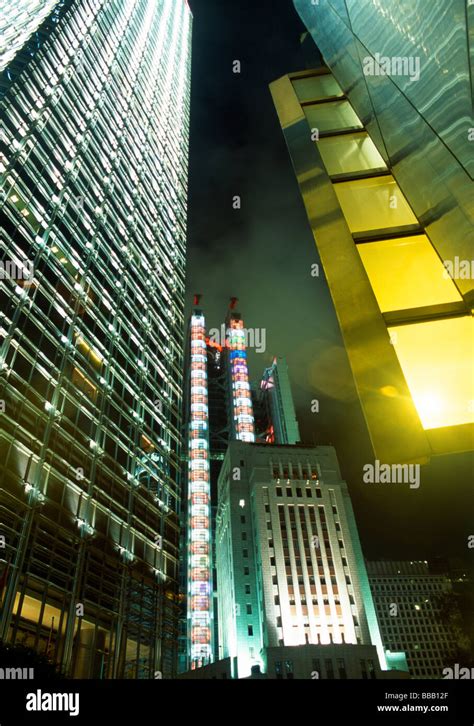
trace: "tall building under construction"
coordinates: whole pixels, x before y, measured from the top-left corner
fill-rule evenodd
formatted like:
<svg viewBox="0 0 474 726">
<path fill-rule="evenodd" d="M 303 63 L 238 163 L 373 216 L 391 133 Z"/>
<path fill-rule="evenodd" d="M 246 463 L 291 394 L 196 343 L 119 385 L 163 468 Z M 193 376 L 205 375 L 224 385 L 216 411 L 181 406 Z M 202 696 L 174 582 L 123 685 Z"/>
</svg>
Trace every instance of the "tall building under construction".
<svg viewBox="0 0 474 726">
<path fill-rule="evenodd" d="M 188 467 L 182 513 L 182 522 L 186 532 L 183 544 L 183 558 L 185 562 L 186 581 L 183 585 L 186 592 L 186 626 L 182 635 L 180 666 L 183 670 L 198 668 L 215 661 L 216 640 L 214 604 L 217 582 L 214 563 L 213 510 L 216 500 L 218 475 L 230 440 L 255 441 L 255 428 L 247 362 L 245 329 L 242 317 L 235 309 L 236 299 L 231 301 L 220 341 L 210 339 L 203 310 L 197 296 L 190 320 L 186 358 L 187 366 L 185 397 L 185 435 L 188 439 L 187 456 Z"/>
</svg>

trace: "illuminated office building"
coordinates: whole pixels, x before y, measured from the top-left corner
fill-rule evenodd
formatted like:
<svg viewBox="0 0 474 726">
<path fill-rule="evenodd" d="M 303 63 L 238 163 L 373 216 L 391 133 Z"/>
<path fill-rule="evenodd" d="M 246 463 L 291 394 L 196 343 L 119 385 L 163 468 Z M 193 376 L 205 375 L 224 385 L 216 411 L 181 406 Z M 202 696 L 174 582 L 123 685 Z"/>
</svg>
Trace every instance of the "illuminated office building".
<svg viewBox="0 0 474 726">
<path fill-rule="evenodd" d="M 37 2 L 20 3 L 26 14 L 18 12 L 19 27 L 7 32 L 14 47 L 1 77 L 3 130 L 0 163 L 2 175 L 2 259 L 15 265 L 1 281 L 0 328 L 1 469 L 0 490 L 0 533 L 6 542 L 2 558 L 0 639 L 25 644 L 45 654 L 67 674 L 78 677 L 170 678 L 176 671 L 178 604 L 179 471 L 181 455 L 182 361 L 191 28 L 192 17 L 186 2 L 62 0 L 55 3 Z"/>
<path fill-rule="evenodd" d="M 9 66 L 15 57 L 35 33 L 44 21 L 55 22 L 60 9 L 65 3 L 58 0 L 3 0 L 0 5 L 0 73 Z M 6 76 L 10 78 L 15 69 L 9 68 Z M 37 43 L 40 38 L 34 37 L 33 44 Z M 56 12 L 52 11 L 56 8 Z"/>
<path fill-rule="evenodd" d="M 327 67 L 288 75 L 271 84 L 272 95 L 292 160 L 333 301 L 376 456 L 385 462 L 427 461 L 432 455 L 471 450 L 473 439 L 473 291 L 472 261 L 474 214 L 472 143 L 469 139 L 474 130 L 466 23 L 474 11 L 463 2 L 415 1 L 404 8 L 392 0 L 376 3 L 343 3 L 333 0 L 317 4 L 295 0 L 295 5 L 324 58 Z"/>
<path fill-rule="evenodd" d="M 236 677 L 249 677 L 253 667 L 258 666 L 271 677 L 277 677 L 275 663 L 292 662 L 295 677 L 305 677 L 297 664 L 303 663 L 302 668 L 314 659 L 330 660 L 337 673 L 336 660 L 348 658 L 349 677 L 364 677 L 361 661 L 372 660 L 374 673 L 394 666 L 406 671 L 406 662 L 402 653 L 388 655 L 384 652 L 346 483 L 342 479 L 333 447 L 272 446 L 231 441 L 219 478 L 218 507 L 216 533 L 216 554 L 219 583 L 219 658 L 237 660 Z M 320 677 L 332 677 L 326 672 Z"/>
<path fill-rule="evenodd" d="M 443 670 L 457 662 L 461 649 L 469 650 L 469 642 L 463 631 L 461 617 L 454 599 L 451 580 L 445 575 L 431 572 L 427 562 L 419 561 L 378 561 L 366 563 L 367 570 L 383 642 L 387 650 L 403 650 L 406 655 L 411 678 L 441 678 Z"/>
</svg>

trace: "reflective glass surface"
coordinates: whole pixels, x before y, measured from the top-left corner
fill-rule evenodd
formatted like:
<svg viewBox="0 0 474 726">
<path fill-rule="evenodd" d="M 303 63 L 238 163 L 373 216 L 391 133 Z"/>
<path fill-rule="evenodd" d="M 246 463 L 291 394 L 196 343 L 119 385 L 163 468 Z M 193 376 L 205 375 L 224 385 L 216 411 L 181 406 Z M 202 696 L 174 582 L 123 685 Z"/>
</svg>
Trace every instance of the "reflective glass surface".
<svg viewBox="0 0 474 726">
<path fill-rule="evenodd" d="M 342 95 L 341 89 L 334 77 L 327 75 L 321 75 L 298 79 L 293 80 L 293 86 L 297 95 L 299 100 L 303 102 L 322 99 L 331 96 L 338 96 Z"/>
<path fill-rule="evenodd" d="M 56 656 L 59 665 L 75 677 L 153 678 L 156 668 L 167 678 L 175 674 L 177 617 L 178 561 L 181 440 L 188 134 L 192 15 L 186 2 L 63 0 L 59 2 L 8 2 L 8 29 L 0 22 L 1 50 L 8 62 L 0 81 L 2 128 L 0 213 L 2 217 L 1 256 L 17 268 L 0 281 L 0 400 L 6 401 L 0 433 L 0 512 L 11 528 L 3 555 L 13 564 L 3 596 L 0 638 L 10 636 L 16 593 L 22 591 L 13 638 Z M 90 627 L 74 619 L 73 602 L 86 602 Z M 120 655 L 115 652 L 118 617 L 124 635 Z M 60 618 L 68 622 L 66 639 L 59 638 Z M 51 629 L 49 605 L 61 611 Z M 36 597 L 23 601 L 26 584 Z M 114 646 L 106 651 L 107 631 Z M 157 547 L 155 536 L 159 531 L 163 546 Z"/>
<path fill-rule="evenodd" d="M 358 244 L 358 250 L 382 312 L 393 311 L 458 301 L 462 299 L 454 283 L 447 275 L 447 271 L 425 235 L 418 235 L 409 237 Z"/>
<path fill-rule="evenodd" d="M 474 29 L 474 5 L 466 0 L 362 0 L 328 0 L 314 4 L 301 0 L 294 0 L 295 6 L 330 68 L 383 157 L 391 164 L 396 180 L 417 217 L 422 220 L 440 257 L 446 260 L 472 258 L 474 207 L 473 181 L 474 177 L 472 82 L 473 74 L 472 36 Z M 470 306 L 474 303 L 473 279 L 461 279 L 458 288 Z"/>
<path fill-rule="evenodd" d="M 397 184 L 391 176 L 374 177 L 335 184 L 334 189 L 350 229 L 354 233 L 386 228 L 394 228 L 404 225 L 416 224 L 417 220 L 407 203 Z"/>
<path fill-rule="evenodd" d="M 362 128 L 362 124 L 352 108 L 351 104 L 347 100 L 325 102 L 309 106 L 305 106 L 303 109 L 309 125 L 311 129 L 315 128 L 322 132 L 337 131 L 350 128 Z"/>
<path fill-rule="evenodd" d="M 320 139 L 317 143 L 327 171 L 329 175 L 382 169 L 386 168 L 385 162 L 377 150 L 373 142 L 366 132 L 340 135 Z"/>
<path fill-rule="evenodd" d="M 474 347 L 474 324 L 473 317 L 462 317 L 401 326 L 391 328 L 392 340 L 420 418 L 425 429 L 470 423 L 474 422 L 474 380 L 472 364 Z"/>
</svg>

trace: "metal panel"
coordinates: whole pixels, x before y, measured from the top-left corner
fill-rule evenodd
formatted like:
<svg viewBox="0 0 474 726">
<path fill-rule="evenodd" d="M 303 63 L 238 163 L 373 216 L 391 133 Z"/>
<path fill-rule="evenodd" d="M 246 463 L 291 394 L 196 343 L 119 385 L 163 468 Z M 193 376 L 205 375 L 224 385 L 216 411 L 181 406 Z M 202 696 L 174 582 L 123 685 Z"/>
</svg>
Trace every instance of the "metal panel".
<svg viewBox="0 0 474 726">
<path fill-rule="evenodd" d="M 311 227 L 328 282 L 375 453 L 380 460 L 388 463 L 429 460 L 430 448 L 417 413 L 373 291 L 317 147 L 312 141 L 309 127 L 295 94 L 289 77 L 285 76 L 271 84 L 270 88 L 293 163 Z"/>
<path fill-rule="evenodd" d="M 376 4 L 368 0 L 347 0 L 350 23 L 341 19 L 339 4 L 332 0 L 312 6 L 303 0 L 295 0 L 295 6 L 328 64 L 384 158 L 439 255 L 445 261 L 472 259 L 474 244 L 474 196 L 473 192 L 474 160 L 469 133 L 474 127 L 472 99 L 472 57 L 468 53 L 473 44 L 474 6 L 467 6 L 463 0 L 429 0 L 381 0 Z M 379 57 L 420 60 L 420 75 L 366 75 L 363 70 L 365 58 L 375 58 L 378 52 Z M 469 307 L 474 304 L 474 280 L 458 278 L 454 280 Z"/>
</svg>

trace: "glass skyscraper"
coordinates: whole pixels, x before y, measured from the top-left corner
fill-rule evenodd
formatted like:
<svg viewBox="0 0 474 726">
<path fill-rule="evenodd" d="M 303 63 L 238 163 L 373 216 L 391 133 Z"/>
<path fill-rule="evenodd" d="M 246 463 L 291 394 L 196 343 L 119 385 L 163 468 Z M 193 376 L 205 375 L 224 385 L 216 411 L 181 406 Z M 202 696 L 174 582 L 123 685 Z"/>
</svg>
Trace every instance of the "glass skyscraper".
<svg viewBox="0 0 474 726">
<path fill-rule="evenodd" d="M 0 546 L 0 639 L 32 646 L 74 677 L 171 678 L 176 670 L 178 603 L 179 470 L 181 450 L 182 361 L 191 31 L 192 17 L 187 3 L 169 0 L 60 0 L 23 3 L 17 14 L 9 12 L 10 26 L 2 25 L 1 113 L 4 120 L 0 153 L 2 227 L 1 251 L 0 356 Z"/>
<path fill-rule="evenodd" d="M 50 16 L 56 5 L 62 4 L 55 0 L 1 0 L 0 5 L 0 72 L 4 70 L 45 19 Z"/>
<path fill-rule="evenodd" d="M 312 4 L 297 0 L 294 4 L 322 54 L 327 67 L 292 74 L 272 83 L 271 89 L 335 307 L 358 392 L 377 458 L 392 462 L 413 461 L 426 462 L 431 456 L 472 450 L 474 428 L 473 347 L 473 240 L 474 218 L 472 167 L 474 128 L 471 85 L 472 69 L 468 38 L 472 30 L 474 9 L 461 0 L 427 2 L 382 0 L 333 0 Z"/>
</svg>

